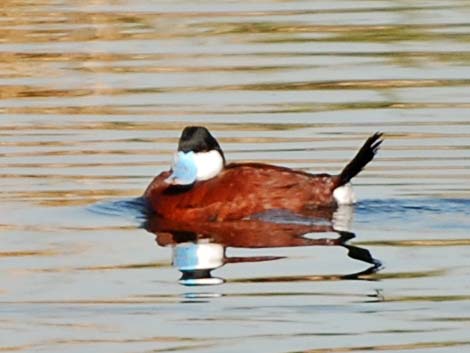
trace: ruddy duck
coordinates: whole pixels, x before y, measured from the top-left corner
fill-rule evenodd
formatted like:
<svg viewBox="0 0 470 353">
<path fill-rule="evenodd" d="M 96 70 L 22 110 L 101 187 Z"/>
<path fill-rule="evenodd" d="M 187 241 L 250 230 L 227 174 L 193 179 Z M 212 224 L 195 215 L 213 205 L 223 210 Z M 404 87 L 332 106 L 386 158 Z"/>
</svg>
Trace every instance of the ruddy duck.
<svg viewBox="0 0 470 353">
<path fill-rule="evenodd" d="M 308 216 L 309 211 L 325 207 L 334 208 L 339 204 L 352 204 L 356 201 L 349 182 L 355 176 L 372 160 L 382 142 L 382 133 L 376 133 L 369 137 L 352 161 L 337 175 L 321 174 L 312 174 L 283 167 L 260 163 L 226 163 L 224 154 L 218 142 L 205 127 L 189 126 L 184 129 L 180 138 L 177 151 L 174 156 L 171 170 L 160 173 L 150 184 L 143 195 L 148 199 L 155 213 L 161 217 L 177 221 L 192 222 L 239 220 L 270 210 L 283 210 Z"/>
</svg>

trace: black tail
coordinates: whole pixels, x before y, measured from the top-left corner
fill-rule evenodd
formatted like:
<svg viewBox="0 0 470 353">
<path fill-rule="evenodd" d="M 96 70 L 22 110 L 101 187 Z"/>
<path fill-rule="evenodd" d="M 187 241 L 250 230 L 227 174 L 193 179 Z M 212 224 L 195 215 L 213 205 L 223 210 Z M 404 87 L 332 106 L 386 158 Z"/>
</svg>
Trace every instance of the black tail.
<svg viewBox="0 0 470 353">
<path fill-rule="evenodd" d="M 348 163 L 339 176 L 337 187 L 344 185 L 350 181 L 354 177 L 373 159 L 380 146 L 383 141 L 382 138 L 383 133 L 378 132 L 373 135 L 369 137 L 362 147 L 358 152 L 351 162 Z"/>
</svg>

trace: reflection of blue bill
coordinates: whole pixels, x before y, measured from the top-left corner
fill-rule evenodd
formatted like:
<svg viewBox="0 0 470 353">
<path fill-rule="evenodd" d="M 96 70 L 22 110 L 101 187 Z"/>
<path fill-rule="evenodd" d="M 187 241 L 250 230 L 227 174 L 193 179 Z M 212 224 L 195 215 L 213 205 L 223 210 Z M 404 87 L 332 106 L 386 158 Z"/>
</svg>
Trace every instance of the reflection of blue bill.
<svg viewBox="0 0 470 353">
<path fill-rule="evenodd" d="M 167 183 L 179 185 L 189 185 L 195 182 L 197 177 L 197 166 L 195 160 L 195 153 L 191 151 L 186 153 L 184 152 L 179 152 L 175 155 L 172 166 L 172 174 L 165 180 Z"/>
<path fill-rule="evenodd" d="M 182 244 L 178 244 L 174 249 L 173 254 L 173 265 L 179 269 L 187 271 L 190 270 L 194 270 L 198 269 L 199 265 L 198 248 L 197 244 L 191 243 L 186 243 Z"/>
</svg>

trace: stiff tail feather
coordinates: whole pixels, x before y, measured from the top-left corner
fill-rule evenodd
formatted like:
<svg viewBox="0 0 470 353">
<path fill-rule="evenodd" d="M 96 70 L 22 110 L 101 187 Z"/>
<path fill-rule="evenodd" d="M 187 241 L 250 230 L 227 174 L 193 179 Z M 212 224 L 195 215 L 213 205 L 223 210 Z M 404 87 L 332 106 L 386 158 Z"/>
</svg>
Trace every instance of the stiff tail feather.
<svg viewBox="0 0 470 353">
<path fill-rule="evenodd" d="M 336 187 L 342 186 L 346 184 L 362 170 L 374 157 L 380 146 L 383 141 L 382 138 L 383 134 L 380 132 L 376 132 L 374 135 L 370 136 L 361 148 L 356 155 L 345 167 L 339 175 Z"/>
</svg>

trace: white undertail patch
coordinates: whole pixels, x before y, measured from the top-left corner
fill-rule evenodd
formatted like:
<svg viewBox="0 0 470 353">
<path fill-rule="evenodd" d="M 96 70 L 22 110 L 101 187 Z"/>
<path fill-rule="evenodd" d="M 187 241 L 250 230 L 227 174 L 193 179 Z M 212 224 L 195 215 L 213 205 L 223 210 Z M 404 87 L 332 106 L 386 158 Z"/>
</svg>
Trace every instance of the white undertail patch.
<svg viewBox="0 0 470 353">
<path fill-rule="evenodd" d="M 335 189 L 333 193 L 333 196 L 338 204 L 341 205 L 350 205 L 356 203 L 356 198 L 352 189 L 352 184 L 348 183 L 344 185 Z"/>
</svg>

